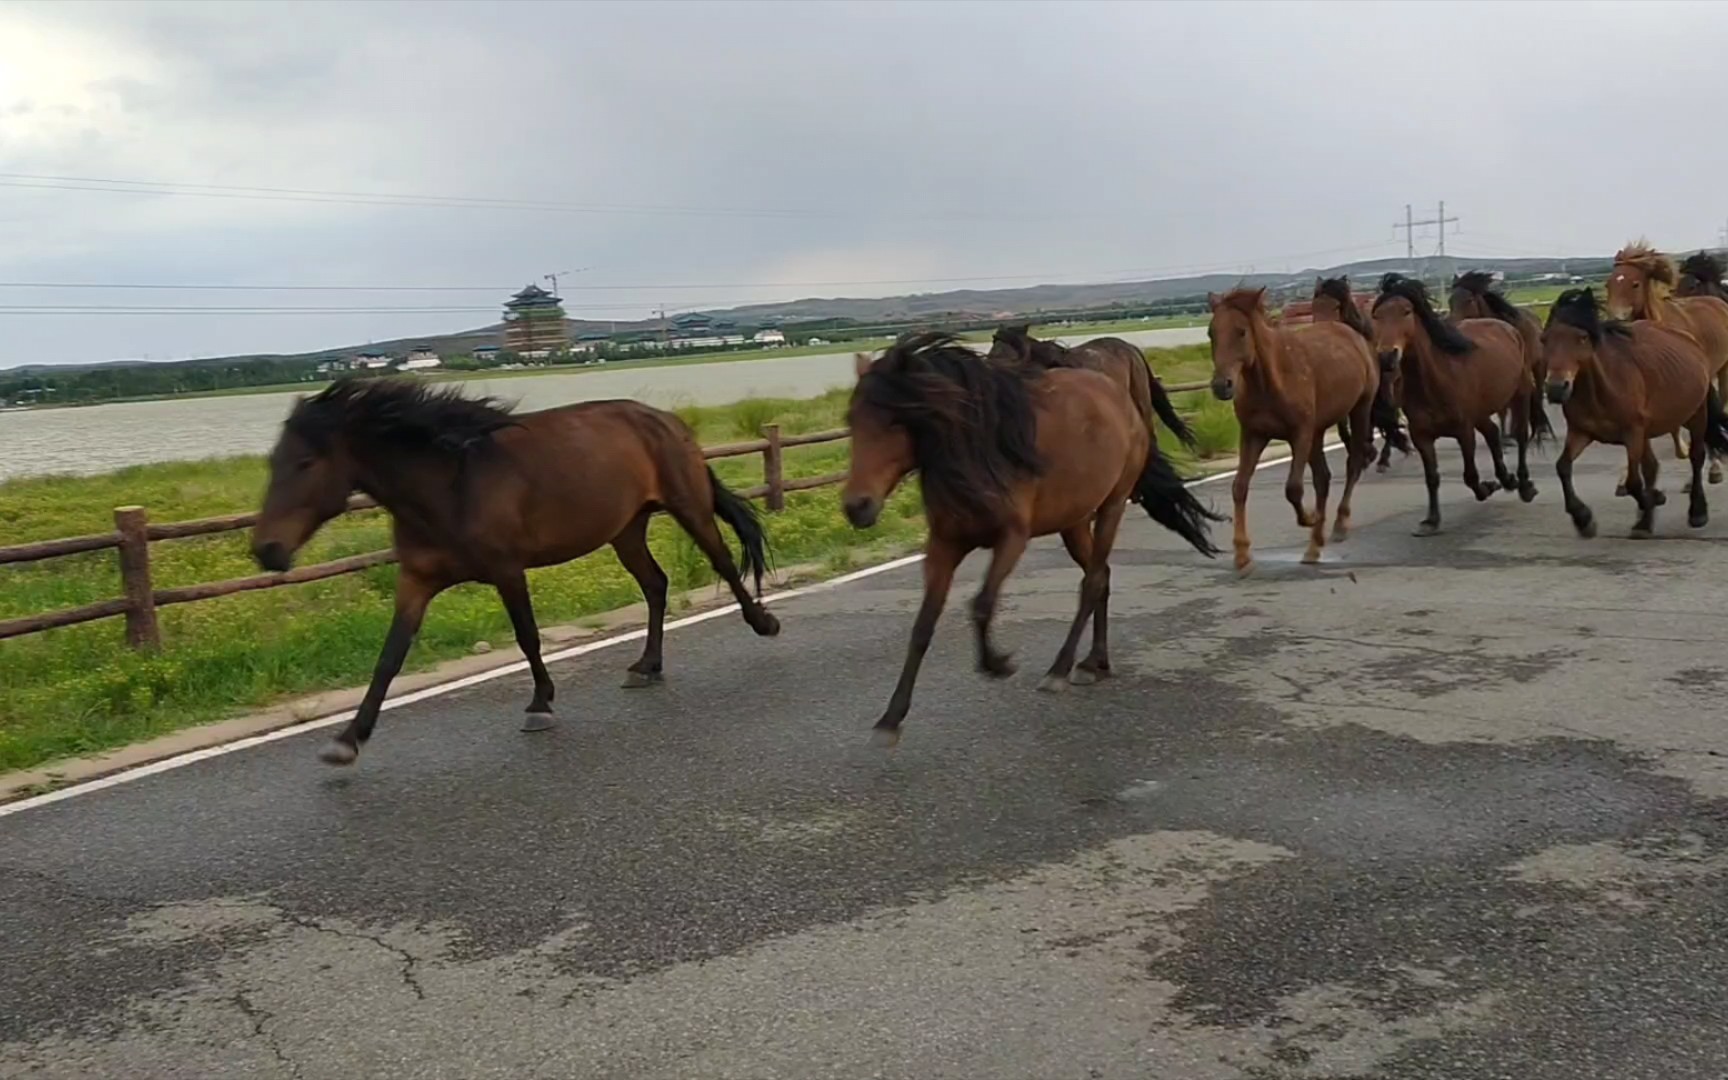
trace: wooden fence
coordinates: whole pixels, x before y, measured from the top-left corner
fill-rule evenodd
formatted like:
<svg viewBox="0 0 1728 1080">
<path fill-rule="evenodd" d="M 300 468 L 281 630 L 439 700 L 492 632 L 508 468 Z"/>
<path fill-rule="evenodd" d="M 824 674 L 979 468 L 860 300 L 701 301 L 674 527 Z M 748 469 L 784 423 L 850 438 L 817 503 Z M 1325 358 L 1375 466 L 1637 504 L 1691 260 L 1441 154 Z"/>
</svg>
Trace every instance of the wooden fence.
<svg viewBox="0 0 1728 1080">
<path fill-rule="evenodd" d="M 156 609 L 169 605 L 205 600 L 237 593 L 316 581 L 394 562 L 394 551 L 377 551 L 288 571 L 158 590 L 152 583 L 150 545 L 155 542 L 251 529 L 260 515 L 252 513 L 152 525 L 144 507 L 126 506 L 114 510 L 115 530 L 104 533 L 0 548 L 0 565 L 37 561 L 108 549 L 117 550 L 123 596 L 116 599 L 48 613 L 0 621 L 0 640 L 101 619 L 124 616 L 127 643 L 136 649 L 158 650 L 161 641 Z M 704 448 L 708 460 L 761 454 L 764 483 L 739 492 L 745 497 L 762 500 L 770 513 L 784 510 L 786 493 L 836 485 L 845 479 L 845 472 L 793 479 L 784 477 L 784 451 L 793 447 L 842 441 L 850 436 L 845 428 L 784 437 L 777 425 L 766 425 L 763 439 Z M 346 513 L 377 509 L 368 498 L 351 498 Z M 1203 390 L 1207 383 L 1167 384 L 1171 393 Z"/>
</svg>

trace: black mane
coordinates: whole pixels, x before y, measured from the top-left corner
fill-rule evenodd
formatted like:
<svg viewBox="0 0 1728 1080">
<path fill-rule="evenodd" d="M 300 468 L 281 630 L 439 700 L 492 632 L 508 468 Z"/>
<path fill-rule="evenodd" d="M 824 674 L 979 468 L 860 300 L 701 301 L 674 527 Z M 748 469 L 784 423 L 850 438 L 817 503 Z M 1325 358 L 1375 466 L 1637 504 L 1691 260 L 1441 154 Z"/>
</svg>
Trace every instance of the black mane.
<svg viewBox="0 0 1728 1080">
<path fill-rule="evenodd" d="M 1068 348 L 1057 341 L 1036 339 L 1030 334 L 1030 324 L 1003 325 L 994 333 L 989 358 L 998 361 L 1014 361 L 1033 364 L 1046 368 L 1063 366 Z"/>
<path fill-rule="evenodd" d="M 1517 326 L 1521 322 L 1522 312 L 1495 288 L 1492 275 L 1488 271 L 1474 270 L 1454 277 L 1453 289 L 1462 289 L 1479 297 L 1494 317 Z"/>
<path fill-rule="evenodd" d="M 983 520 L 994 520 L 1015 483 L 1043 472 L 1044 464 L 1036 449 L 1036 421 L 1030 386 L 1043 373 L 1034 365 L 991 363 L 944 332 L 917 332 L 903 335 L 859 378 L 852 405 L 877 410 L 902 426 L 910 435 L 927 505 L 951 508 Z"/>
<path fill-rule="evenodd" d="M 1374 336 L 1372 327 L 1357 305 L 1347 275 L 1322 279 L 1317 286 L 1316 295 L 1328 297 L 1339 304 L 1341 320 L 1355 330 L 1372 344 Z"/>
<path fill-rule="evenodd" d="M 1373 304 L 1376 311 L 1385 303 L 1394 298 L 1404 299 L 1411 305 L 1419 322 L 1437 349 L 1451 355 L 1466 355 L 1474 350 L 1475 344 L 1451 324 L 1440 318 L 1435 311 L 1422 282 L 1391 271 L 1383 277 L 1380 284 L 1380 293 Z"/>
<path fill-rule="evenodd" d="M 458 386 L 435 387 L 409 378 L 340 380 L 316 395 L 298 402 L 286 422 L 287 429 L 319 446 L 339 434 L 359 435 L 369 440 L 408 449 L 428 449 L 460 454 L 488 441 L 498 431 L 517 423 L 509 408 L 492 398 L 470 398 L 462 395 Z"/>
<path fill-rule="evenodd" d="M 1592 288 L 1577 288 L 1564 291 L 1555 301 L 1550 310 L 1547 322 L 1548 327 L 1558 323 L 1583 331 L 1593 344 L 1601 344 L 1605 333 L 1620 336 L 1630 336 L 1632 331 L 1629 325 L 1622 321 L 1605 321 L 1601 319 L 1598 300 Z"/>
</svg>

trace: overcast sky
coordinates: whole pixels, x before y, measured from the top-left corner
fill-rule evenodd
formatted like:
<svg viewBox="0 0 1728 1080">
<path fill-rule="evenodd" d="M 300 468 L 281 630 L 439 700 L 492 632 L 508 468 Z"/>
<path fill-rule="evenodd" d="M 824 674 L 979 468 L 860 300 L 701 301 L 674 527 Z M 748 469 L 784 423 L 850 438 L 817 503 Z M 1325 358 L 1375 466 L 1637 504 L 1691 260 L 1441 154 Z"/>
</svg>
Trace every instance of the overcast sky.
<svg viewBox="0 0 1728 1080">
<path fill-rule="evenodd" d="M 572 315 L 644 316 L 652 305 L 683 308 L 757 300 L 1165 276 L 1193 270 L 1290 269 L 1403 252 L 1390 227 L 1408 201 L 1427 211 L 1441 198 L 1463 221 L 1449 248 L 1470 255 L 1604 254 L 1638 234 L 1675 249 L 1715 242 L 1728 217 L 1728 4 L 1420 3 L 687 3 L 90 3 L 9 1 L 0 7 L 0 283 L 0 365 L 298 350 L 485 325 L 506 291 L 548 272 L 587 269 L 560 282 Z M 87 305 L 482 308 L 411 313 L 22 314 L 16 308 Z M 475 287 L 462 292 L 124 291 L 14 287 L 24 282 Z M 315 196 L 235 197 L 242 188 L 433 197 L 428 206 Z M 113 179 L 202 186 L 205 196 L 113 191 Z M 526 201 L 537 208 L 451 203 L 451 199 Z"/>
</svg>

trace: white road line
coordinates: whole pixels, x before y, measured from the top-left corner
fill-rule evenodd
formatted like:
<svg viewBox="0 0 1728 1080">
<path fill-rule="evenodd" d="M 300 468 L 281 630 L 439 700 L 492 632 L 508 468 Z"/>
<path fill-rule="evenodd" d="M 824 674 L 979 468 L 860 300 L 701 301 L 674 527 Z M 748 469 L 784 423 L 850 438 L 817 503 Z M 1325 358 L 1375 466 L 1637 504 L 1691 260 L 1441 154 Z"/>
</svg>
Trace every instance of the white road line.
<svg viewBox="0 0 1728 1080">
<path fill-rule="evenodd" d="M 211 759 L 347 722 L 355 713 L 349 710 L 227 743 L 193 751 L 6 804 L 0 804 L 0 818 L 113 787 Z M 388 711 L 444 695 L 527 670 L 527 662 L 522 660 L 386 700 L 380 711 Z M 919 563 L 923 555 L 909 555 L 822 582 L 764 596 L 763 603 L 772 604 L 826 591 Z M 546 664 L 583 656 L 646 637 L 643 628 L 544 654 Z M 734 614 L 739 606 L 731 604 L 667 622 L 664 629 L 669 632 Z M 1188 486 L 1202 486 L 1235 476 L 1234 469 L 1192 480 Z M 1262 467 L 1289 463 L 1290 455 L 1260 462 Z M 1342 443 L 1327 444 L 1327 453 L 1342 447 Z"/>
</svg>

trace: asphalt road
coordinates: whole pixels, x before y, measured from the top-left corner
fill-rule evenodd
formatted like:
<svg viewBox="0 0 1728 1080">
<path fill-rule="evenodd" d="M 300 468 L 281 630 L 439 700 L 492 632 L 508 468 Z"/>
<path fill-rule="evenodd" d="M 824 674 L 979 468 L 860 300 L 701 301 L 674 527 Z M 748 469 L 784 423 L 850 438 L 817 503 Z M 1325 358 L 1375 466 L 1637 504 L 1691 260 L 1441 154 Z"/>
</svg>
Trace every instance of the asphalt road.
<svg viewBox="0 0 1728 1080">
<path fill-rule="evenodd" d="M 617 690 L 632 645 L 560 665 L 560 730 L 518 734 L 525 682 L 508 678 L 388 714 L 358 768 L 333 772 L 313 760 L 318 735 L 290 739 L 0 819 L 0 1076 L 63 1077 L 962 1078 L 1447 1078 L 1720 1080 L 1728 1071 L 1728 747 L 1724 734 L 1727 487 L 1717 523 L 1692 534 L 1678 499 L 1660 514 L 1656 541 L 1627 542 L 1631 505 L 1610 499 L 1616 461 L 1599 448 L 1580 475 L 1604 529 L 1595 542 L 1574 537 L 1546 459 L 1537 503 L 1472 502 L 1449 465 L 1444 536 L 1412 538 L 1423 495 L 1414 458 L 1361 487 L 1355 535 L 1317 569 L 1296 565 L 1303 541 L 1269 476 L 1252 503 L 1261 572 L 1242 581 L 1138 519 L 1126 528 L 1112 595 L 1118 679 L 1054 696 L 1032 691 L 1070 616 L 1078 579 L 1053 543 L 1040 543 L 1010 586 L 1000 638 L 1019 652 L 1023 674 L 999 684 L 975 676 L 958 594 L 933 650 L 900 748 L 874 750 L 865 737 L 892 684 L 919 587 L 915 566 L 785 603 L 783 637 L 761 642 L 731 617 L 673 633 L 664 687 Z"/>
</svg>

